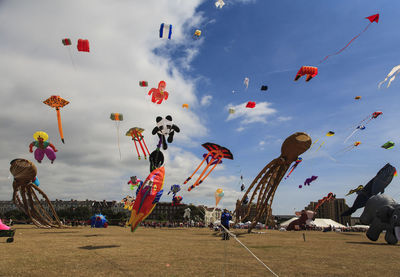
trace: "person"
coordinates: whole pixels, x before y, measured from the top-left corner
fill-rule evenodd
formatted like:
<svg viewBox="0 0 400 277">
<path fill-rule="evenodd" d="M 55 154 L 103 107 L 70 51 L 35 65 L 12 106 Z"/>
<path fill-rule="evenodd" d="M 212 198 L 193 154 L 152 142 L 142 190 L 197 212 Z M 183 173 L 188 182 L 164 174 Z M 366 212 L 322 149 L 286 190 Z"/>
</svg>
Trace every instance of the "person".
<svg viewBox="0 0 400 277">
<path fill-rule="evenodd" d="M 229 229 L 229 222 L 232 218 L 232 217 L 229 212 L 225 209 L 221 216 L 221 223 L 228 231 Z M 223 240 L 229 240 L 229 235 L 228 233 L 224 228 L 223 233 Z"/>
</svg>

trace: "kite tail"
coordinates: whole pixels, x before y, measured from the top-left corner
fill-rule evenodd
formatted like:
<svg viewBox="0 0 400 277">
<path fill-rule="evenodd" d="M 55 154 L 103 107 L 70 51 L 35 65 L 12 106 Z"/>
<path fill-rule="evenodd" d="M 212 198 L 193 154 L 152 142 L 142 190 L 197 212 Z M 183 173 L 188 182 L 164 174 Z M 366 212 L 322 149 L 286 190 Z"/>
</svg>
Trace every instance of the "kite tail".
<svg viewBox="0 0 400 277">
<path fill-rule="evenodd" d="M 337 55 L 338 54 L 345 50 L 349 45 L 363 33 L 368 29 L 372 22 L 371 22 L 364 28 L 365 29 L 356 36 L 349 41 L 346 45 L 346 46 L 341 49 L 335 53 L 331 54 L 327 56 L 322 60 L 319 63 L 319 64 L 323 62 L 329 58 L 331 56 Z"/>
<path fill-rule="evenodd" d="M 313 142 L 309 149 L 310 151 L 311 149 L 315 143 L 319 141 L 319 139 L 317 139 L 317 140 Z"/>
<path fill-rule="evenodd" d="M 121 156 L 120 146 L 119 137 L 119 121 L 117 124 L 117 140 L 119 152 L 120 157 L 120 161 L 122 159 Z"/>
<path fill-rule="evenodd" d="M 344 143 L 346 143 L 348 139 L 349 139 L 356 133 L 358 129 L 356 129 L 345 139 Z"/>
<path fill-rule="evenodd" d="M 316 154 L 320 148 L 324 145 L 325 141 L 323 141 L 315 152 Z"/>
</svg>

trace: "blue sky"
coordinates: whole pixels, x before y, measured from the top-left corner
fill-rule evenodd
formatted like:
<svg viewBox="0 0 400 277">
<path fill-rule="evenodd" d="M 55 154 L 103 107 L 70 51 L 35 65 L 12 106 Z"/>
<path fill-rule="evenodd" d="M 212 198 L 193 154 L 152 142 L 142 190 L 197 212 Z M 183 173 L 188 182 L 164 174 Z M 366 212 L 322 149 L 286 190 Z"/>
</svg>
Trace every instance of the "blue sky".
<svg viewBox="0 0 400 277">
<path fill-rule="evenodd" d="M 389 88 L 378 89 L 377 85 L 400 61 L 397 45 L 400 39 L 397 33 L 399 4 L 395 1 L 226 1 L 223 9 L 216 9 L 212 1 L 139 1 L 110 3 L 106 1 L 55 3 L 45 0 L 39 6 L 26 2 L 0 1 L 0 61 L 0 90 L 1 150 L 0 199 L 10 199 L 12 191 L 8 173 L 9 161 L 17 157 L 34 159 L 27 149 L 34 132 L 40 129 L 49 133 L 50 139 L 60 150 L 54 166 L 45 162 L 39 166 L 39 176 L 43 188 L 52 199 L 100 199 L 119 200 L 130 192 L 126 183 L 132 174 L 144 178 L 148 175 L 148 162 L 137 158 L 130 141 L 122 135 L 129 127 L 138 126 L 145 128 L 145 138 L 151 152 L 158 141 L 150 132 L 155 125 L 155 116 L 171 114 L 181 130 L 166 152 L 166 190 L 174 183 L 182 183 L 198 165 L 204 152 L 201 143 L 213 142 L 229 148 L 234 156 L 234 161 L 225 161 L 197 188 L 189 192 L 182 190 L 185 203 L 213 205 L 215 189 L 222 187 L 226 195 L 219 205 L 233 210 L 236 198 L 242 198 L 239 181 L 242 173 L 247 186 L 264 166 L 279 155 L 282 141 L 294 132 L 306 132 L 314 139 L 325 139 L 326 143 L 318 152 L 312 151 L 303 155 L 304 160 L 288 180 L 282 181 L 276 193 L 273 208 L 273 214 L 290 214 L 332 192 L 341 198 L 352 188 L 365 184 L 388 162 L 397 167 L 398 149 L 385 150 L 379 147 L 389 139 L 399 144 L 398 116 L 399 84 L 396 79 Z M 60 145 L 54 112 L 40 102 L 55 92 L 72 103 L 63 109 L 62 115 L 66 145 Z M 139 80 L 147 80 L 151 88 L 164 79 L 171 97 L 160 106 L 151 105 L 146 90 L 137 86 Z M 374 23 L 342 53 L 318 64 L 326 55 L 336 52 L 366 27 L 369 21 L 364 18 L 380 12 L 379 24 Z M 121 123 L 121 161 L 116 148 L 116 129 L 108 117 L 111 112 L 123 112 L 126 120 Z M 352 132 L 351 127 L 379 109 L 384 115 L 372 121 L 344 145 L 343 140 Z M 297 82 L 292 81 L 302 65 L 319 66 L 319 75 L 306 84 L 304 77 Z M 157 38 L 160 22 L 174 24 L 173 37 L 170 41 Z M 76 53 L 75 42 L 79 37 L 91 40 L 91 54 Z M 72 54 L 78 70 L 73 69 L 67 52 L 60 42 L 66 36 L 73 40 Z M 399 180 L 396 176 L 386 192 L 397 200 L 400 195 Z M 358 148 L 343 154 L 335 153 L 357 140 L 363 142 Z M 320 176 L 309 188 L 297 189 L 311 175 Z M 204 32 L 199 40 L 192 40 L 193 31 L 198 28 Z M 256 109 L 243 109 L 247 101 L 257 101 Z M 245 76 L 250 78 L 249 88 L 245 90 L 243 83 Z M 229 116 L 228 108 L 236 106 L 237 114 Z M 334 137 L 326 138 L 325 133 L 331 130 L 337 132 Z M 181 108 L 182 103 L 189 103 L 189 111 Z M 261 85 L 268 85 L 268 91 L 260 91 Z M 170 201 L 170 196 L 164 195 L 160 201 Z M 345 199 L 350 205 L 355 197 L 351 196 Z M 353 100 L 356 95 L 363 96 L 360 101 Z"/>
</svg>

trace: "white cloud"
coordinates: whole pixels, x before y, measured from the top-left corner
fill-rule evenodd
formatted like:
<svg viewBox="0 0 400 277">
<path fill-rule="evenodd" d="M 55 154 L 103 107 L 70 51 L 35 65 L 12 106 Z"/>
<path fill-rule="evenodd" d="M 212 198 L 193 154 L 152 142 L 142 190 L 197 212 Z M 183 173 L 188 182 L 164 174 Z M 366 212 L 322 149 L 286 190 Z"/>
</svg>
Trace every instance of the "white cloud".
<svg viewBox="0 0 400 277">
<path fill-rule="evenodd" d="M 271 104 L 267 102 L 260 102 L 256 103 L 256 107 L 251 109 L 245 107 L 248 102 L 245 102 L 235 106 L 231 105 L 227 105 L 226 109 L 233 108 L 236 112 L 228 115 L 227 121 L 241 118 L 240 124 L 245 125 L 243 124 L 256 123 L 267 123 L 267 117 L 273 115 L 278 111 L 270 107 Z"/>
<path fill-rule="evenodd" d="M 207 106 L 211 104 L 211 101 L 213 97 L 210 95 L 206 95 L 202 97 L 201 101 L 201 105 L 203 106 Z"/>
</svg>

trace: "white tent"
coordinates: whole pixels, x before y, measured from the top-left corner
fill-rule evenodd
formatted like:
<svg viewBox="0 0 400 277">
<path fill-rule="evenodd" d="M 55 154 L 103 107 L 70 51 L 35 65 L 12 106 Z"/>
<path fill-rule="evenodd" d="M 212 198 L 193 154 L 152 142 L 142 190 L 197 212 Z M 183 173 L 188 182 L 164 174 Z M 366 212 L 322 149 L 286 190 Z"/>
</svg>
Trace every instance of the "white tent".
<svg viewBox="0 0 400 277">
<path fill-rule="evenodd" d="M 332 226 L 336 228 L 342 228 L 347 227 L 343 225 L 330 219 L 328 219 L 316 218 L 313 222 L 312 220 L 312 225 L 314 225 L 317 227 L 327 227 Z M 297 219 L 298 219 L 298 217 L 294 217 L 282 223 L 281 224 L 282 227 L 286 227 L 293 221 Z"/>
</svg>

